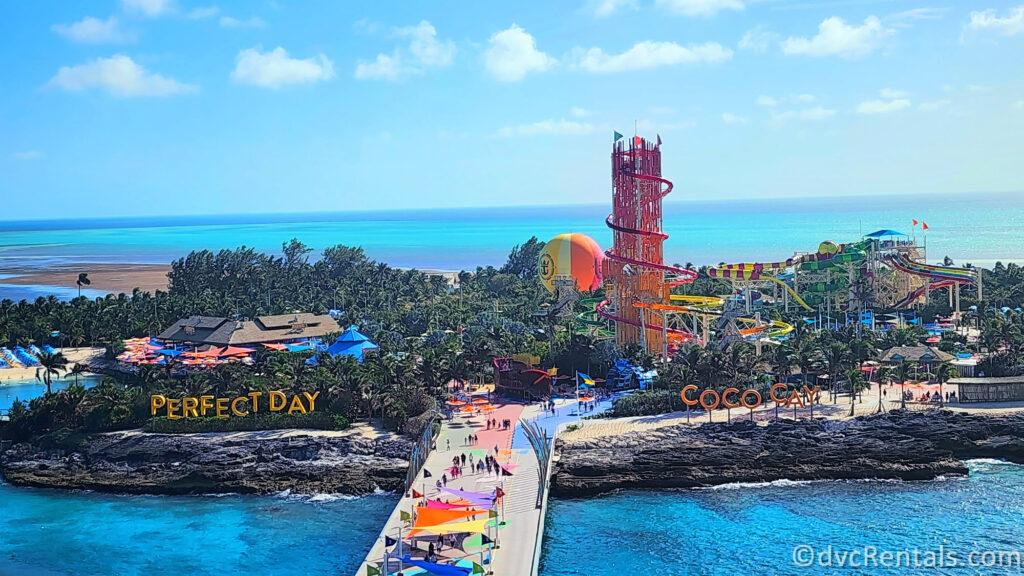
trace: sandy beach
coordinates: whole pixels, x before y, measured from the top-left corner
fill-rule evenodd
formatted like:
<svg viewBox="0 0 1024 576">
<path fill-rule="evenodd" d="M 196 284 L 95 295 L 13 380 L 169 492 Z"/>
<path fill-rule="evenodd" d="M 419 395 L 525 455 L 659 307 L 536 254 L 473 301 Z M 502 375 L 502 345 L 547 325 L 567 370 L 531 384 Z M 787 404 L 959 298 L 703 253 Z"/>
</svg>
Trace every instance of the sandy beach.
<svg viewBox="0 0 1024 576">
<path fill-rule="evenodd" d="M 32 269 L 5 269 L 0 272 L 13 275 L 3 280 L 5 284 L 22 285 L 58 286 L 75 289 L 79 273 L 88 273 L 91 284 L 83 288 L 116 293 L 122 292 L 130 293 L 135 287 L 145 291 L 167 290 L 168 283 L 167 274 L 170 269 L 170 265 L 156 264 L 111 263 L 70 263 L 56 266 L 46 270 Z"/>
<path fill-rule="evenodd" d="M 104 350 L 100 347 L 95 348 L 87 347 L 81 348 L 66 348 L 59 350 L 68 360 L 68 368 L 76 364 L 89 364 L 91 360 L 103 354 Z M 35 378 L 37 367 L 12 367 L 0 369 L 0 384 L 15 381 L 30 380 Z"/>
<path fill-rule="evenodd" d="M 665 414 L 604 419 L 583 419 L 580 428 L 562 432 L 559 436 L 568 441 L 574 441 L 620 435 L 631 432 L 649 431 L 668 426 L 689 423 L 694 426 L 709 422 L 708 412 L 693 409 L 687 418 L 686 412 L 674 412 Z M 1024 402 L 1003 402 L 997 403 L 946 404 L 945 409 L 994 416 L 1004 416 L 1024 411 Z M 813 408 L 814 418 L 845 419 L 850 417 L 850 399 L 848 395 L 840 396 L 835 404 L 828 400 L 827 393 L 823 391 L 821 403 Z M 863 391 L 860 401 L 855 406 L 855 416 L 866 416 L 878 412 L 878 387 Z M 752 414 L 746 408 L 731 409 L 731 415 L 724 409 L 714 410 L 711 416 L 714 422 L 725 422 L 729 416 L 733 420 L 749 420 Z M 899 386 L 886 387 L 882 405 L 886 411 L 899 408 Z M 774 405 L 770 403 L 753 411 L 753 420 L 759 423 L 765 423 L 777 417 Z M 937 407 L 937 405 L 907 402 L 907 410 L 924 410 Z M 779 408 L 778 413 L 779 418 L 793 419 L 795 411 L 791 408 Z M 796 409 L 796 418 L 810 418 L 813 410 L 805 407 Z M 944 392 L 957 392 L 956 385 L 944 386 Z"/>
</svg>

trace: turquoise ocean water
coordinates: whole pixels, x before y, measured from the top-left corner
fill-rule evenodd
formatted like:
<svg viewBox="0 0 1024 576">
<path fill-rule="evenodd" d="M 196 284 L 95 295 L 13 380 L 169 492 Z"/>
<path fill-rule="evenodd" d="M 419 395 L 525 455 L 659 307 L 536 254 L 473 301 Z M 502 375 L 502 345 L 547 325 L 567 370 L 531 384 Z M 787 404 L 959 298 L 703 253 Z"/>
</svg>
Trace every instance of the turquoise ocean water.
<svg viewBox="0 0 1024 576">
<path fill-rule="evenodd" d="M 972 551 L 1016 552 L 1024 556 L 1024 466 L 986 460 L 970 461 L 971 477 L 916 483 L 886 482 L 778 482 L 763 486 L 728 486 L 710 490 L 650 492 L 625 491 L 589 500 L 550 500 L 540 576 L 697 575 L 764 575 L 821 576 L 833 574 L 882 575 L 925 574 L 1004 575 L 1024 573 L 1022 565 L 938 568 L 926 566 L 928 552 L 954 552 L 960 561 L 968 562 Z M 896 567 L 891 563 L 857 568 L 800 564 L 806 557 L 794 557 L 794 547 L 811 544 L 816 552 L 827 552 L 830 545 L 835 555 L 872 546 L 879 551 L 919 551 L 919 565 Z M 976 563 L 990 562 L 990 558 L 975 556 Z"/>
<path fill-rule="evenodd" d="M 542 576 L 691 575 L 775 574 L 801 576 L 841 573 L 875 576 L 902 574 L 1021 574 L 1021 568 L 945 569 L 828 568 L 794 566 L 791 550 L 802 543 L 842 551 L 870 545 L 882 550 L 953 550 L 963 559 L 973 550 L 1024 551 L 1024 467 L 992 461 L 970 462 L 971 477 L 919 483 L 877 482 L 823 482 L 723 488 L 703 491 L 621 492 L 588 500 L 550 500 L 541 569 Z M 170 497 L 126 496 L 21 488 L 0 484 L 0 575 L 75 575 L 175 573 L 224 576 L 263 575 L 352 575 L 397 499 L 389 495 L 350 498 L 277 496 Z"/>
<path fill-rule="evenodd" d="M 446 270 L 472 269 L 479 265 L 501 265 L 512 246 L 535 235 L 544 240 L 566 231 L 591 234 L 604 248 L 611 244 L 611 232 L 603 225 L 609 206 L 598 205 L 345 213 L 294 214 L 0 222 L 0 274 L 26 267 L 43 269 L 61 263 L 102 262 L 166 263 L 195 249 L 233 248 L 243 245 L 274 252 L 293 236 L 318 249 L 338 243 L 364 247 L 370 257 L 396 266 Z M 880 228 L 890 228 L 923 238 L 920 227 L 912 228 L 912 218 L 930 225 L 927 241 L 930 261 L 948 255 L 956 261 L 988 265 L 996 261 L 1024 260 L 1024 194 L 980 194 L 972 195 L 721 201 L 680 201 L 665 203 L 666 259 L 675 263 L 714 264 L 720 262 L 784 259 L 796 251 L 813 251 L 822 240 L 849 241 Z M 16 289 L 3 285 L 0 275 L 0 297 L 28 297 L 47 288 Z"/>
<path fill-rule="evenodd" d="M 0 482 L 0 576 L 72 576 L 181 574 L 202 576 L 265 575 L 293 576 L 354 574 L 398 498 L 391 495 L 369 496 L 359 498 L 270 496 L 262 497 L 234 495 L 211 497 L 126 496 L 12 487 Z"/>
<path fill-rule="evenodd" d="M 10 409 L 14 401 L 18 400 L 26 402 L 34 398 L 43 396 L 46 390 L 45 384 L 35 379 L 24 379 L 26 380 L 5 381 L 0 384 L 0 414 Z M 51 388 L 54 393 L 75 384 L 75 378 L 56 378 L 51 383 Z M 83 375 L 78 378 L 78 383 L 87 388 L 94 386 L 102 380 L 102 376 L 94 375 Z"/>
</svg>

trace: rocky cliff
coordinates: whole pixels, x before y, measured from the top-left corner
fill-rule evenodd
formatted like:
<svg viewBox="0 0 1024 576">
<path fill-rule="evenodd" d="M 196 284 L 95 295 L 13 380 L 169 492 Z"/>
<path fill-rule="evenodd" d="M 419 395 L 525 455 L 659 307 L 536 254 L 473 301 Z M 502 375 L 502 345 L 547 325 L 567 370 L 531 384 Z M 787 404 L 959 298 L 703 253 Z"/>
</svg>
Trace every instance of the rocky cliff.
<svg viewBox="0 0 1024 576">
<path fill-rule="evenodd" d="M 288 431 L 219 433 L 178 435 L 142 433 L 138 431 L 118 432 L 95 435 L 73 452 L 41 450 L 28 444 L 17 445 L 0 456 L 0 469 L 8 482 L 19 485 L 134 493 L 180 494 L 191 493 L 269 493 L 287 490 L 302 494 L 331 493 L 358 495 L 380 490 L 402 491 L 410 445 L 407 439 L 394 435 L 366 435 L 356 431 L 341 433 L 310 430 Z"/>
<path fill-rule="evenodd" d="M 923 412 L 900 411 L 849 420 L 778 420 L 759 426 L 747 421 L 705 424 L 695 427 L 679 425 L 573 442 L 571 433 L 556 442 L 556 464 L 552 475 L 551 494 L 558 496 L 584 496 L 621 488 L 692 488 L 739 482 L 763 482 L 783 479 L 802 480 L 829 479 L 931 479 L 943 474 L 967 474 L 963 459 L 987 457 L 1024 463 L 1024 416 L 992 417 L 938 410 Z"/>
</svg>

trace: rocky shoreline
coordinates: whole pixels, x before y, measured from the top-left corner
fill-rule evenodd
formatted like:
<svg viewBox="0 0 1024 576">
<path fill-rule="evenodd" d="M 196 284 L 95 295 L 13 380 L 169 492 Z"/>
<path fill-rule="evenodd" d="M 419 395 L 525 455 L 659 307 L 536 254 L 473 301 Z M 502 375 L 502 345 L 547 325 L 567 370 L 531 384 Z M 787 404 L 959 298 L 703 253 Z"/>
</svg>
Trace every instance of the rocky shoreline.
<svg viewBox="0 0 1024 576">
<path fill-rule="evenodd" d="M 557 440 L 555 450 L 556 461 L 551 478 L 551 495 L 558 497 L 584 497 L 618 489 L 694 488 L 741 482 L 766 482 L 778 480 L 874 479 L 928 480 L 943 475 L 967 474 L 963 460 L 974 458 L 998 458 L 1024 464 L 1024 415 L 991 416 L 934 410 L 922 412 L 899 411 L 848 420 L 778 420 L 759 426 L 746 420 L 697 426 L 673 425 L 646 431 L 575 441 L 570 433 Z"/>
<path fill-rule="evenodd" d="M 288 490 L 301 494 L 334 494 L 361 495 L 378 491 L 403 491 L 411 442 L 404 437 L 390 434 L 367 435 L 354 430 L 342 433 L 311 430 L 170 435 L 131 431 L 96 434 L 74 451 L 43 450 L 28 444 L 19 444 L 0 455 L 0 469 L 6 481 L 15 485 L 72 489 L 85 489 L 117 493 L 178 494 L 223 493 L 266 494 Z"/>
</svg>

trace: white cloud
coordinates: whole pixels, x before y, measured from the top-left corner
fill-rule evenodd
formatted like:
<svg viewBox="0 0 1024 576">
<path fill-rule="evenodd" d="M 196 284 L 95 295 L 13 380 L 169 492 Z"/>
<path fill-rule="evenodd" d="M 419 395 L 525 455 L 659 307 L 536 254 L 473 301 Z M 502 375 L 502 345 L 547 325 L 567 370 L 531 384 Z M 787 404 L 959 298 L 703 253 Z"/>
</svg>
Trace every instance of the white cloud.
<svg viewBox="0 0 1024 576">
<path fill-rule="evenodd" d="M 816 99 L 815 95 L 804 93 L 802 94 L 794 94 L 789 96 L 789 101 L 797 103 L 807 103 L 814 102 Z"/>
<path fill-rule="evenodd" d="M 457 49 L 452 41 L 438 41 L 436 30 L 430 22 L 423 20 L 417 25 L 396 29 L 396 35 L 403 38 L 410 38 L 409 51 L 419 64 L 429 67 L 442 67 L 449 66 L 452 62 Z"/>
<path fill-rule="evenodd" d="M 827 109 L 819 106 L 817 107 L 795 110 L 790 110 L 782 112 L 772 112 L 771 117 L 772 124 L 780 125 L 786 121 L 791 120 L 797 120 L 820 121 L 830 118 L 835 115 L 836 111 L 832 109 Z"/>
<path fill-rule="evenodd" d="M 1016 110 L 1024 110 L 1024 100 L 1018 100 L 1012 104 L 1012 107 Z"/>
<path fill-rule="evenodd" d="M 888 24 L 896 27 L 905 28 L 912 26 L 914 22 L 922 20 L 934 20 L 941 19 L 948 10 L 947 8 L 924 7 L 899 12 L 886 16 L 884 20 Z"/>
<path fill-rule="evenodd" d="M 219 20 L 219 26 L 226 28 L 262 28 L 266 27 L 266 22 L 259 17 L 253 16 L 245 20 L 241 20 L 228 16 L 222 16 Z"/>
<path fill-rule="evenodd" d="M 591 0 L 588 4 L 586 10 L 595 16 L 600 17 L 606 17 L 611 15 L 616 12 L 621 8 L 627 8 L 636 9 L 637 5 L 636 0 Z"/>
<path fill-rule="evenodd" d="M 423 73 L 426 69 L 447 67 L 452 64 L 456 51 L 456 45 L 450 40 L 444 41 L 438 40 L 436 29 L 426 19 L 417 25 L 392 29 L 396 38 L 409 39 L 408 48 L 397 48 L 389 55 L 380 53 L 373 62 L 358 61 L 354 75 L 356 79 L 396 80 L 405 75 Z"/>
<path fill-rule="evenodd" d="M 745 117 L 741 116 L 730 113 L 723 113 L 721 116 L 722 120 L 727 124 L 732 125 L 739 125 L 746 124 L 749 120 Z"/>
<path fill-rule="evenodd" d="M 37 150 L 26 150 L 28 151 L 17 152 L 12 155 L 14 159 L 21 160 L 34 160 L 42 158 L 43 154 Z"/>
<path fill-rule="evenodd" d="M 136 13 L 152 18 L 175 12 L 174 0 L 122 0 L 122 5 L 127 12 Z"/>
<path fill-rule="evenodd" d="M 856 110 L 858 114 L 867 115 L 883 114 L 894 112 L 908 108 L 911 104 L 909 99 L 902 98 L 891 100 L 874 100 L 861 102 L 858 106 Z"/>
<path fill-rule="evenodd" d="M 100 88 L 117 97 L 164 96 L 194 92 L 198 90 L 198 86 L 187 84 L 150 72 L 127 56 L 118 54 L 108 58 L 99 58 L 78 66 L 61 67 L 53 78 L 49 81 L 48 85 L 73 92 L 78 92 L 93 88 Z"/>
<path fill-rule="evenodd" d="M 356 68 L 354 75 L 355 79 L 386 80 L 395 80 L 399 78 L 400 74 L 400 67 L 397 55 L 391 56 L 383 54 L 379 54 L 374 62 L 358 62 Z"/>
<path fill-rule="evenodd" d="M 599 48 L 592 48 L 585 50 L 578 48 L 574 50 L 573 61 L 575 66 L 588 72 L 597 73 L 609 73 L 633 70 L 646 70 L 666 66 L 702 62 L 718 62 L 731 59 L 732 51 L 714 42 L 708 42 L 700 45 L 682 46 L 673 42 L 660 42 L 644 41 L 636 44 L 625 52 L 615 55 L 606 54 Z"/>
<path fill-rule="evenodd" d="M 891 36 L 894 31 L 883 26 L 877 17 L 869 15 L 861 26 L 850 25 L 838 17 L 827 18 L 818 26 L 818 34 L 812 38 L 791 37 L 782 42 L 782 49 L 785 54 L 817 57 L 834 56 L 849 59 L 854 59 L 864 57 L 879 48 L 887 37 Z"/>
<path fill-rule="evenodd" d="M 591 115 L 591 111 L 578 107 L 572 107 L 570 110 L 570 115 L 579 118 L 586 117 Z"/>
<path fill-rule="evenodd" d="M 79 21 L 71 24 L 58 24 L 51 27 L 54 32 L 76 43 L 91 44 L 121 43 L 131 41 L 134 37 L 120 28 L 117 18 L 112 16 L 105 21 L 92 17 L 86 17 Z"/>
<path fill-rule="evenodd" d="M 909 98 L 910 94 L 907 91 L 885 88 L 880 90 L 880 96 L 884 99 L 904 99 Z"/>
<path fill-rule="evenodd" d="M 648 109 L 648 112 L 652 115 L 672 115 L 676 114 L 676 110 L 674 108 L 667 106 L 653 106 Z"/>
<path fill-rule="evenodd" d="M 779 104 L 778 100 L 774 98 L 769 96 L 761 95 L 755 101 L 756 105 L 766 107 L 773 107 Z"/>
<path fill-rule="evenodd" d="M 778 34 L 770 31 L 759 25 L 754 28 L 747 31 L 740 40 L 737 46 L 739 50 L 745 50 L 762 53 L 767 51 L 770 45 L 779 38 Z"/>
<path fill-rule="evenodd" d="M 972 11 L 970 14 L 970 20 L 966 28 L 975 31 L 990 30 L 1004 36 L 1012 36 L 1024 32 L 1024 4 L 1011 9 L 1010 13 L 1005 17 L 999 17 L 995 9 L 990 9 L 982 11 Z"/>
<path fill-rule="evenodd" d="M 285 50 L 280 46 L 271 51 L 261 53 L 261 46 L 256 47 L 240 51 L 236 58 L 236 66 L 229 76 L 234 82 L 276 89 L 288 84 L 310 84 L 334 78 L 333 63 L 322 53 L 306 59 L 291 58 Z"/>
<path fill-rule="evenodd" d="M 971 92 L 989 92 L 992 88 L 989 86 L 979 85 L 975 85 L 967 85 L 966 89 Z"/>
<path fill-rule="evenodd" d="M 214 5 L 215 6 L 203 7 L 198 7 L 187 13 L 187 18 L 195 20 L 210 18 L 216 16 L 220 11 L 219 7 Z"/>
<path fill-rule="evenodd" d="M 678 14 L 689 16 L 712 16 L 718 12 L 724 10 L 744 10 L 744 3 L 740 0 L 655 0 L 655 4 Z"/>
<path fill-rule="evenodd" d="M 585 135 L 595 133 L 599 128 L 592 124 L 560 119 L 562 120 L 546 120 L 529 124 L 502 127 L 494 136 L 502 138 L 548 135 Z"/>
<path fill-rule="evenodd" d="M 922 111 L 935 111 L 943 109 L 948 107 L 952 104 L 952 100 L 944 99 L 935 101 L 923 102 L 919 104 L 918 109 Z"/>
<path fill-rule="evenodd" d="M 512 24 L 508 29 L 500 31 L 492 35 L 488 42 L 488 47 L 484 54 L 485 69 L 497 80 L 505 82 L 519 82 L 530 72 L 543 72 L 552 68 L 557 64 L 557 60 L 541 51 L 537 50 L 535 40 L 530 34 L 516 24 Z"/>
</svg>

